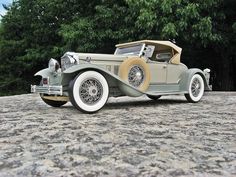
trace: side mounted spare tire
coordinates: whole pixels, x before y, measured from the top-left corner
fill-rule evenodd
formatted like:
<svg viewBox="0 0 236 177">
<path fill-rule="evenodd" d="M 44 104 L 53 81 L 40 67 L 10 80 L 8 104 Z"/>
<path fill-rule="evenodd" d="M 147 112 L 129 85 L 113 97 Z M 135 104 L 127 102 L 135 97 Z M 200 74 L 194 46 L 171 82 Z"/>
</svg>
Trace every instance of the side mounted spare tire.
<svg viewBox="0 0 236 177">
<path fill-rule="evenodd" d="M 139 90 L 143 92 L 147 90 L 149 86 L 150 82 L 150 69 L 148 65 L 144 59 L 137 57 L 132 57 L 122 61 L 124 62 L 120 65 L 118 74 L 120 78 L 128 83 Z"/>
</svg>

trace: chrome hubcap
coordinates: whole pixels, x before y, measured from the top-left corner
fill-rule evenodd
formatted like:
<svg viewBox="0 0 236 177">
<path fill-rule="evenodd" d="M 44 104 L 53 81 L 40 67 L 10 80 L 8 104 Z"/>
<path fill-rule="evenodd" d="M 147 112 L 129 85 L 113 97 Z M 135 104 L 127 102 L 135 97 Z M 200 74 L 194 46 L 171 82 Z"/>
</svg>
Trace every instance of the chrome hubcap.
<svg viewBox="0 0 236 177">
<path fill-rule="evenodd" d="M 191 87 L 191 91 L 194 97 L 197 97 L 199 94 L 201 90 L 201 84 L 199 80 L 195 78 L 192 83 Z"/>
<path fill-rule="evenodd" d="M 81 99 L 84 103 L 89 105 L 93 105 L 100 101 L 101 98 L 103 93 L 103 89 L 101 84 L 97 79 L 91 78 L 83 81 L 79 89 L 79 94 Z"/>
<path fill-rule="evenodd" d="M 130 84 L 135 87 L 138 87 L 143 83 L 145 75 L 144 77 L 144 73 L 143 70 L 140 66 L 136 66 L 136 65 L 132 67 L 129 72 L 128 76 L 128 80 L 129 84 Z"/>
</svg>

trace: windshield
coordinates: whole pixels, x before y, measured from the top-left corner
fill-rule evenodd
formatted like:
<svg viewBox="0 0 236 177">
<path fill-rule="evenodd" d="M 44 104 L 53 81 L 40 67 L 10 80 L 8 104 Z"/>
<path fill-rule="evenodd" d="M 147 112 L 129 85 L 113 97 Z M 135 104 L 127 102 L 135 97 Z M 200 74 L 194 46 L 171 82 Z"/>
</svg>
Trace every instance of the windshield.
<svg viewBox="0 0 236 177">
<path fill-rule="evenodd" d="M 137 55 L 141 54 L 141 52 L 143 48 L 144 44 L 140 44 L 132 46 L 121 48 L 117 48 L 115 54 L 118 55 L 123 55 L 121 54 L 128 55 Z"/>
</svg>

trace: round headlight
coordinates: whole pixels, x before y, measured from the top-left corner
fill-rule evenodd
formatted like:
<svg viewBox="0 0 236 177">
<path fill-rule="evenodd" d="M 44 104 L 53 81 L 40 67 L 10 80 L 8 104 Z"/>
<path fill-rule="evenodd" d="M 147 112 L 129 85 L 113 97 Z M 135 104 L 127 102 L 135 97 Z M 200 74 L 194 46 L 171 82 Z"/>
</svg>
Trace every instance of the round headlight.
<svg viewBox="0 0 236 177">
<path fill-rule="evenodd" d="M 56 60 L 52 58 L 51 58 L 49 62 L 48 66 L 51 72 L 56 72 L 60 67 L 60 66 L 57 60 Z"/>
</svg>

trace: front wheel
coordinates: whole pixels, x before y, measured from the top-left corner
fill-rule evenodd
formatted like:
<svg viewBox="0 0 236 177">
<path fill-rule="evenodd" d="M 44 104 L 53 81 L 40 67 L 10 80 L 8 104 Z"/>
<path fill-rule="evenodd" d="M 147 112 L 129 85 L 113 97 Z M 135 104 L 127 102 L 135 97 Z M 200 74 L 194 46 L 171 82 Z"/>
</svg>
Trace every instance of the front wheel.
<svg viewBox="0 0 236 177">
<path fill-rule="evenodd" d="M 202 97 L 204 93 L 204 82 L 202 78 L 199 74 L 195 74 L 191 79 L 188 90 L 189 93 L 187 94 L 185 94 L 186 99 L 190 102 L 195 103 L 199 101 Z"/>
<path fill-rule="evenodd" d="M 107 101 L 109 94 L 109 89 L 108 84 L 105 78 L 99 73 L 95 71 L 86 71 L 79 75 L 70 83 L 69 90 L 69 98 L 72 104 L 79 110 L 86 113 L 93 113 L 97 111 L 103 107 Z"/>
</svg>

